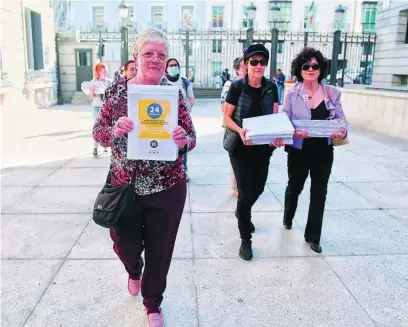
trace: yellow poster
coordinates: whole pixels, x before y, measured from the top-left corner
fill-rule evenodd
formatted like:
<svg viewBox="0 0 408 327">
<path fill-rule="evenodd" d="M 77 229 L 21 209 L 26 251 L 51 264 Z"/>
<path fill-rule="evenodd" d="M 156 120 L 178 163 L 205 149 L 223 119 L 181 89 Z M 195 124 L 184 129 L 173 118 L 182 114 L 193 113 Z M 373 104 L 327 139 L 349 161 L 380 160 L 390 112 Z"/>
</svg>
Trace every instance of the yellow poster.
<svg viewBox="0 0 408 327">
<path fill-rule="evenodd" d="M 156 85 L 144 85 L 128 84 L 128 116 L 134 123 L 134 129 L 128 133 L 128 141 L 127 158 L 134 160 L 152 160 L 175 161 L 178 156 L 178 148 L 172 137 L 174 129 L 178 126 L 179 90 L 178 86 Z"/>
<path fill-rule="evenodd" d="M 160 139 L 171 139 L 171 134 L 169 130 L 169 122 L 167 118 L 170 112 L 170 100 L 139 99 L 138 102 L 138 121 L 139 125 L 138 128 L 139 138 Z"/>
</svg>

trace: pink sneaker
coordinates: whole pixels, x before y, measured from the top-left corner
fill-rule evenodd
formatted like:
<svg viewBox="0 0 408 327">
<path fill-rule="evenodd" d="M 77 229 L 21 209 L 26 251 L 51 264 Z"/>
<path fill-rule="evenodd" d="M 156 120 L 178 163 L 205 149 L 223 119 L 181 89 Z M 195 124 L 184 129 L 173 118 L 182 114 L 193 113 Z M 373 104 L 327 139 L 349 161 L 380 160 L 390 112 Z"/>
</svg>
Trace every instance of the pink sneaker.
<svg viewBox="0 0 408 327">
<path fill-rule="evenodd" d="M 148 314 L 148 322 L 147 327 L 164 327 L 165 325 L 163 314 L 161 312 L 159 313 L 154 313 Z"/>
<path fill-rule="evenodd" d="M 128 281 L 128 289 L 129 293 L 133 296 L 137 296 L 139 294 L 141 287 L 141 281 L 139 280 L 133 280 L 129 278 Z"/>
</svg>

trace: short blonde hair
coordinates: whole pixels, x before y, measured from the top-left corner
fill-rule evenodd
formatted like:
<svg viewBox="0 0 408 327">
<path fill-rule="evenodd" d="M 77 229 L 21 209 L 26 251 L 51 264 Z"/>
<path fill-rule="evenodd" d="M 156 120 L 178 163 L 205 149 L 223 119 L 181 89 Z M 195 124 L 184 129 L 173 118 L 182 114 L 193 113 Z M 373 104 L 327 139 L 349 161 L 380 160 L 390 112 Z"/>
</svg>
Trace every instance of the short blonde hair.
<svg viewBox="0 0 408 327">
<path fill-rule="evenodd" d="M 138 53 L 143 46 L 149 43 L 159 44 L 163 44 L 166 50 L 166 51 L 168 55 L 169 49 L 169 42 L 167 36 L 162 30 L 155 28 L 145 28 L 147 29 L 142 30 L 137 36 L 134 43 L 133 49 L 133 53 L 134 55 L 138 54 Z"/>
</svg>

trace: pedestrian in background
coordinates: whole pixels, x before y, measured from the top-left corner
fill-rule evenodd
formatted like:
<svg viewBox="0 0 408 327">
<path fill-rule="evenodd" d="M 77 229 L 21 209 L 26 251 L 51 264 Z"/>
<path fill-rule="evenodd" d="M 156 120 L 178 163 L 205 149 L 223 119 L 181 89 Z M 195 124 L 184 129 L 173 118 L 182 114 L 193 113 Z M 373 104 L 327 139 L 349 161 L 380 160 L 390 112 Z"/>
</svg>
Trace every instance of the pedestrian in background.
<svg viewBox="0 0 408 327">
<path fill-rule="evenodd" d="M 111 79 L 107 77 L 107 70 L 105 64 L 101 63 L 97 63 L 94 68 L 94 79 L 91 80 L 90 85 L 89 91 L 89 95 L 92 99 L 92 107 L 93 125 L 96 121 L 96 119 L 104 98 L 105 92 L 109 85 L 113 82 Z M 98 142 L 94 141 L 93 155 L 96 156 L 98 155 Z M 106 146 L 103 151 L 107 152 Z"/>
<path fill-rule="evenodd" d="M 261 44 L 253 44 L 244 53 L 244 61 L 248 74 L 242 79 L 232 82 L 226 98 L 224 121 L 226 128 L 224 139 L 224 148 L 228 151 L 238 186 L 238 196 L 236 213 L 241 240 L 239 255 L 243 260 L 251 260 L 253 256 L 251 238 L 255 228 L 251 220 L 251 210 L 259 196 L 263 193 L 268 174 L 270 158 L 275 147 L 268 145 L 256 145 L 252 146 L 250 141 L 246 138 L 246 130 L 242 128 L 242 119 L 278 113 L 278 97 L 276 84 L 263 76 L 269 59 L 269 51 Z"/>
<path fill-rule="evenodd" d="M 327 190 L 333 162 L 333 141 L 346 138 L 347 131 L 345 129 L 332 134 L 331 138 L 308 138 L 308 130 L 295 130 L 293 145 L 288 145 L 284 148 L 287 153 L 288 183 L 285 194 L 283 225 L 289 231 L 292 227 L 292 221 L 296 213 L 298 198 L 302 191 L 309 172 L 311 177 L 310 202 L 307 222 L 304 235 L 306 242 L 310 243 L 311 249 L 318 253 L 322 252 L 320 242 Z M 288 93 L 285 102 L 284 109 L 290 120 L 303 120 L 308 119 L 315 120 L 338 119 L 345 119 L 341 101 L 341 92 L 338 88 L 322 83 L 327 74 L 327 61 L 320 51 L 307 47 L 302 50 L 292 62 L 292 73 L 298 81 Z"/>
<path fill-rule="evenodd" d="M 238 80 L 243 78 L 246 76 L 247 72 L 243 57 L 239 57 L 234 60 L 233 66 L 236 74 L 236 76 L 233 80 Z M 224 86 L 221 93 L 221 103 L 222 111 L 224 114 L 226 105 L 225 103 L 230 87 L 232 83 L 232 80 L 228 80 L 224 85 Z M 232 194 L 236 199 L 238 196 L 238 191 L 237 184 L 233 169 L 230 161 L 229 160 L 230 172 L 230 177 L 232 190 L 233 190 Z"/>
<path fill-rule="evenodd" d="M 132 229 L 110 230 L 110 235 L 114 243 L 113 249 L 123 263 L 128 275 L 128 290 L 131 295 L 136 296 L 141 291 L 148 318 L 148 327 L 164 327 L 164 319 L 161 309 L 162 300 L 177 234 L 186 198 L 186 181 L 182 163 L 184 154 L 194 148 L 196 143 L 196 136 L 189 111 L 185 103 L 183 95 L 179 92 L 178 107 L 173 109 L 178 110 L 178 126 L 172 133 L 172 138 L 179 149 L 177 161 L 173 161 L 127 160 L 127 135 L 134 127 L 134 122 L 128 117 L 127 94 L 127 84 L 150 85 L 159 85 L 165 70 L 169 47 L 168 37 L 159 29 L 151 28 L 142 31 L 138 34 L 133 51 L 137 66 L 138 75 L 130 80 L 122 79 L 107 90 L 105 100 L 98 117 L 93 133 L 94 139 L 104 146 L 112 146 L 112 151 L 110 171 L 112 185 L 120 187 L 128 183 L 135 175 L 135 200 L 138 206 L 138 211 L 135 215 L 136 226 Z M 144 263 L 141 256 L 144 249 L 145 255 L 145 267 L 143 272 Z M 168 83 L 164 79 L 161 83 Z"/>
<path fill-rule="evenodd" d="M 226 82 L 230 80 L 231 76 L 229 73 L 228 69 L 226 67 L 225 69 L 222 73 L 222 86 L 224 86 Z"/>
<path fill-rule="evenodd" d="M 281 69 L 277 69 L 276 73 L 273 79 L 276 83 L 278 88 L 279 104 L 282 105 L 283 103 L 284 94 L 284 90 L 285 84 L 284 85 L 285 80 L 285 76 L 282 72 Z"/>
<path fill-rule="evenodd" d="M 136 64 L 134 60 L 128 60 L 123 67 L 124 69 L 124 78 L 126 79 L 130 79 L 135 77 L 136 75 Z"/>
<path fill-rule="evenodd" d="M 192 84 L 191 84 L 189 79 L 181 76 L 180 71 L 180 65 L 177 59 L 171 58 L 167 60 L 165 71 L 165 76 L 167 79 L 169 84 L 178 86 L 182 93 L 186 104 L 189 111 L 191 111 L 195 101 Z M 187 153 L 185 153 L 183 161 L 183 166 L 186 174 L 188 170 L 187 161 Z M 188 174 L 187 176 L 187 181 L 189 181 Z"/>
</svg>

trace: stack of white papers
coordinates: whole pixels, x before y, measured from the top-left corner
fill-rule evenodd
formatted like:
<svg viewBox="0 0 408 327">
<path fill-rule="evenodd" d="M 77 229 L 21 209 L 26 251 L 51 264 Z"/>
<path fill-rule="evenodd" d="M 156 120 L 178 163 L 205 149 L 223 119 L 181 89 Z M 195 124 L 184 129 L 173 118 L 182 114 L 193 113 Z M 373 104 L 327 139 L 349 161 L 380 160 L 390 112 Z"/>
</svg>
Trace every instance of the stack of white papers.
<svg viewBox="0 0 408 327">
<path fill-rule="evenodd" d="M 274 114 L 250 118 L 243 119 L 243 128 L 248 130 L 246 136 L 252 143 L 256 145 L 265 144 L 269 144 L 278 138 L 282 138 L 284 144 L 293 144 L 293 138 L 294 128 L 288 117 L 286 113 L 277 113 L 279 114 Z"/>
<path fill-rule="evenodd" d="M 342 120 L 292 120 L 293 125 L 296 129 L 307 130 L 309 137 L 314 137 L 321 138 L 330 137 L 333 132 L 339 132 L 343 128 L 347 127 L 346 121 Z"/>
</svg>

